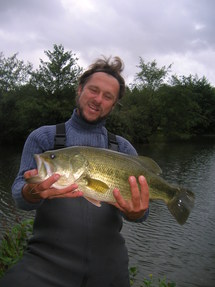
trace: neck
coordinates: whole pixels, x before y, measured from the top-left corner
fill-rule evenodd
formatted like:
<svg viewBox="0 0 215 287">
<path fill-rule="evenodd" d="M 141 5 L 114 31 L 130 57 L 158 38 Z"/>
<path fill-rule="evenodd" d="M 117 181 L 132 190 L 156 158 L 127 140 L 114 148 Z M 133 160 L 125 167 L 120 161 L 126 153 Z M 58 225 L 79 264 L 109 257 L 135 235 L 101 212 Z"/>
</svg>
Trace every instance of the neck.
<svg viewBox="0 0 215 287">
<path fill-rule="evenodd" d="M 96 123 L 94 123 L 87 121 L 78 113 L 78 109 L 74 109 L 72 117 L 73 123 L 77 128 L 83 128 L 89 130 L 100 129 L 105 126 L 105 120 L 100 121 Z"/>
</svg>

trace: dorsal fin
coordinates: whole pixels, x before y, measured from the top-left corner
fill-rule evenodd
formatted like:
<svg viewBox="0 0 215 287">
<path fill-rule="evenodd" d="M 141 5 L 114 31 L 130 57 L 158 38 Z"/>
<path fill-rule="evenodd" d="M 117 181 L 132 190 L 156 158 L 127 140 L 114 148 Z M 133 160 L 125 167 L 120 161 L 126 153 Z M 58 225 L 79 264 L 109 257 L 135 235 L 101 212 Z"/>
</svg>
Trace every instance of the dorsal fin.
<svg viewBox="0 0 215 287">
<path fill-rule="evenodd" d="M 144 156 L 137 156 L 132 158 L 139 163 L 145 168 L 154 173 L 158 175 L 162 173 L 162 171 L 158 164 L 152 159 L 148 157 Z"/>
</svg>

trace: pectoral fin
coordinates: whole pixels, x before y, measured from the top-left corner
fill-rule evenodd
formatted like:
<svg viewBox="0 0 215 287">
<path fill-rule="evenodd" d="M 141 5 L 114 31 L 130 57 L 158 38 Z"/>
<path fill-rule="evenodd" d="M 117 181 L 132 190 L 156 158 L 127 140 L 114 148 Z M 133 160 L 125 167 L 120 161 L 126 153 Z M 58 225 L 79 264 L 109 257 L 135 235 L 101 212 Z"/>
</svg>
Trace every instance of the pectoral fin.
<svg viewBox="0 0 215 287">
<path fill-rule="evenodd" d="M 109 189 L 108 185 L 105 183 L 99 180 L 90 178 L 87 178 L 87 187 L 91 189 L 96 191 L 97 192 L 102 193 L 106 193 Z"/>
</svg>

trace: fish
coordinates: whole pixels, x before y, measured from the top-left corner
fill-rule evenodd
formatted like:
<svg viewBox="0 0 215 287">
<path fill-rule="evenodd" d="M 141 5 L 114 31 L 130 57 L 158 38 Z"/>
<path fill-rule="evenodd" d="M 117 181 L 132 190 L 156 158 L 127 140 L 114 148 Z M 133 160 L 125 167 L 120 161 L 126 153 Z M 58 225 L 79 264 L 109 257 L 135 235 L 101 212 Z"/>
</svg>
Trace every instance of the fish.
<svg viewBox="0 0 215 287">
<path fill-rule="evenodd" d="M 38 183 L 45 180 L 55 173 L 62 175 L 58 181 L 53 184 L 53 187 L 60 189 L 64 188 L 74 183 L 78 183 L 78 189 L 83 192 L 83 197 L 97 206 L 101 206 L 101 202 L 114 203 L 116 201 L 113 195 L 113 189 L 117 187 L 125 200 L 131 200 L 131 195 L 130 186 L 127 179 L 132 175 L 136 177 L 143 175 L 146 179 L 148 184 L 150 201 L 161 200 L 166 204 L 170 212 L 179 224 L 183 225 L 187 220 L 194 205 L 195 196 L 193 192 L 181 186 L 171 184 L 161 177 L 162 171 L 158 164 L 152 159 L 148 157 L 140 155 L 129 155 L 108 149 L 85 146 L 73 146 L 55 150 L 50 150 L 43 153 L 34 155 L 37 167 L 38 174 L 27 179 L 27 183 Z"/>
</svg>

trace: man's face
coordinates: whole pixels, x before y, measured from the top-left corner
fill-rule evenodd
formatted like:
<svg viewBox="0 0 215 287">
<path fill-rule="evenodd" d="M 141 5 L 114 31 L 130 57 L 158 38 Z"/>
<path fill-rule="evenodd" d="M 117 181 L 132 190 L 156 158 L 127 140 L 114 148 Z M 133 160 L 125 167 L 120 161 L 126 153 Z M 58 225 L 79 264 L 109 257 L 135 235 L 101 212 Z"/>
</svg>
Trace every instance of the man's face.
<svg viewBox="0 0 215 287">
<path fill-rule="evenodd" d="M 86 121 L 91 122 L 97 122 L 107 117 L 107 116 L 111 111 L 117 101 L 120 86 L 118 80 L 112 76 L 106 73 L 102 72 L 95 72 L 90 78 L 84 86 L 78 88 L 78 98 L 77 102 L 78 106 L 78 114 L 82 116 Z"/>
</svg>

